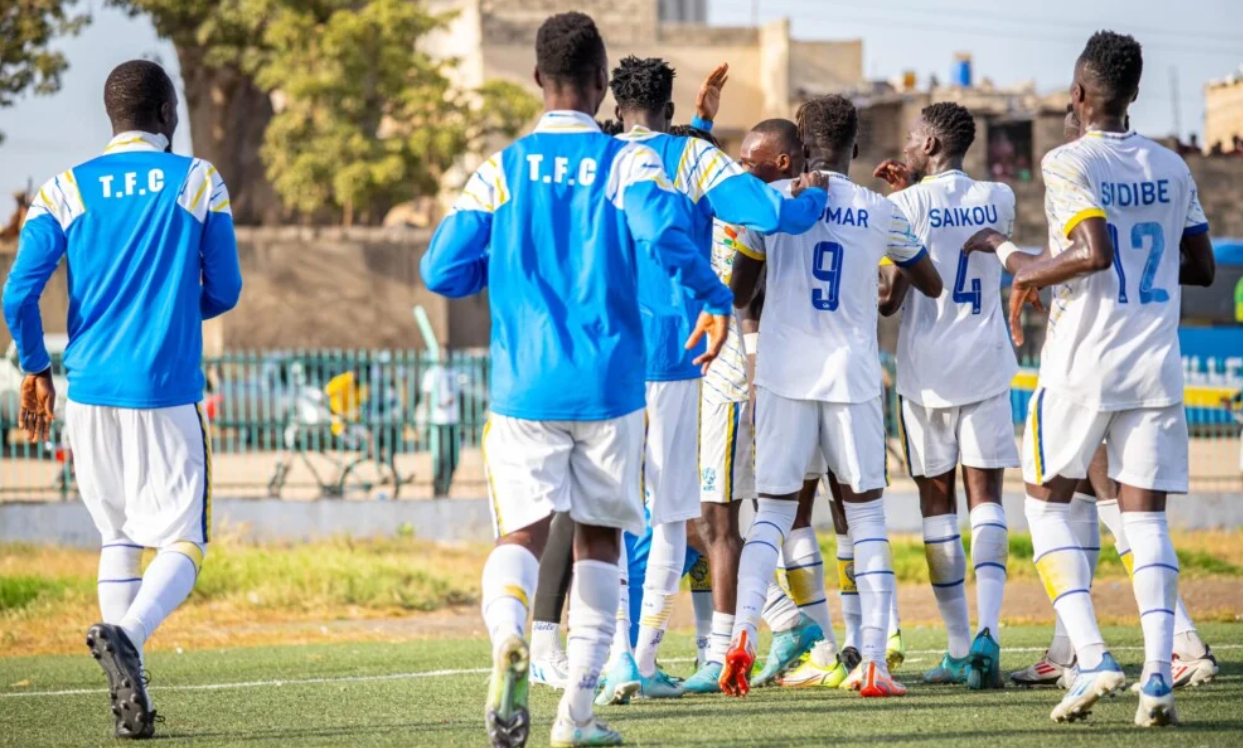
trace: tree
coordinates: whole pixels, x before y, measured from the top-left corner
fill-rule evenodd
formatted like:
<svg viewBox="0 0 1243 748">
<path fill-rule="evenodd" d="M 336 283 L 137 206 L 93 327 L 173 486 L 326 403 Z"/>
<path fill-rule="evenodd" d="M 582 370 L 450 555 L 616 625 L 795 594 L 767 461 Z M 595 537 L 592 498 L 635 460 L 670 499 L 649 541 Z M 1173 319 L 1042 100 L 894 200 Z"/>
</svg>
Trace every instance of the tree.
<svg viewBox="0 0 1243 748">
<path fill-rule="evenodd" d="M 267 130 L 262 152 L 268 175 L 287 206 L 309 215 L 339 212 L 344 223 L 379 221 L 392 205 L 418 195 L 436 194 L 442 174 L 467 151 L 480 146 L 491 134 L 513 137 L 539 111 L 536 100 L 513 83 L 490 82 L 477 91 L 455 90 L 446 74 L 451 62 L 437 60 L 420 50 L 417 41 L 448 23 L 449 16 L 430 14 L 421 4 L 407 0 L 328 0 L 309 12 L 304 4 L 283 6 L 272 15 L 263 36 L 269 53 L 256 78 L 261 87 L 277 93 L 282 104 Z"/>
<path fill-rule="evenodd" d="M 20 95 L 29 90 L 40 95 L 55 93 L 61 87 L 61 75 L 69 65 L 63 54 L 49 49 L 50 42 L 59 36 L 76 34 L 90 19 L 88 15 L 71 12 L 77 0 L 11 0 L 0 5 L 0 107 L 11 107 Z M 0 133 L 0 143 L 4 134 Z"/>
<path fill-rule="evenodd" d="M 268 52 L 263 43 L 267 22 L 282 0 L 108 0 L 106 4 L 149 17 L 159 35 L 173 42 L 181 70 L 194 154 L 213 162 L 229 184 L 232 212 L 237 223 L 250 224 L 279 220 L 280 203 L 265 175 L 258 151 L 273 111 L 269 95 L 253 81 Z"/>
</svg>

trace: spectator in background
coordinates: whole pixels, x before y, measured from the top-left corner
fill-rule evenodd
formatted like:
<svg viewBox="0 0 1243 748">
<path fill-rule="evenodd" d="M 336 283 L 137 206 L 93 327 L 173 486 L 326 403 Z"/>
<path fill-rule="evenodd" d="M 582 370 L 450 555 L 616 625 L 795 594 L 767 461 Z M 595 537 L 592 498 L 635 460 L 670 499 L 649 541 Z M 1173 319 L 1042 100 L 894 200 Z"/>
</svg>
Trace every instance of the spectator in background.
<svg viewBox="0 0 1243 748">
<path fill-rule="evenodd" d="M 460 450 L 460 389 L 455 375 L 448 367 L 435 358 L 423 376 L 421 388 L 425 405 L 433 467 L 434 496 L 439 497 L 448 497 L 453 475 L 459 462 Z"/>
</svg>

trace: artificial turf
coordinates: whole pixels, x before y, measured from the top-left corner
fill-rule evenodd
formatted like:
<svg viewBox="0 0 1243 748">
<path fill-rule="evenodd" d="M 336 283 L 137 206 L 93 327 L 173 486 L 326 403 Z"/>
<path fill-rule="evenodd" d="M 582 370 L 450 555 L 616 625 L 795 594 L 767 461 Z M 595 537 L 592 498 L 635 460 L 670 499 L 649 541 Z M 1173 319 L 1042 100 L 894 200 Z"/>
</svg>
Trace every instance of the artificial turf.
<svg viewBox="0 0 1243 748">
<path fill-rule="evenodd" d="M 604 708 L 602 714 L 633 746 L 870 746 L 1036 747 L 1103 746 L 1243 746 L 1243 623 L 1202 625 L 1201 632 L 1217 653 L 1222 667 L 1216 683 L 1178 693 L 1182 728 L 1143 730 L 1132 725 L 1136 697 L 1128 694 L 1100 702 L 1087 724 L 1056 725 L 1047 716 L 1062 692 L 1052 689 L 971 693 L 961 687 L 920 685 L 918 673 L 934 664 L 945 641 L 942 630 L 923 628 L 905 631 L 908 660 L 897 672 L 912 691 L 902 699 L 868 700 L 841 691 L 758 689 L 743 700 L 706 695 Z M 487 746 L 481 718 L 488 660 L 486 642 L 477 639 L 317 645 L 150 653 L 147 664 L 153 676 L 152 697 L 167 721 L 159 726 L 157 746 Z M 115 746 L 103 676 L 84 648 L 79 656 L 0 657 L 0 746 Z M 1002 634 L 1005 670 L 1029 665 L 1048 641 L 1050 627 L 1007 627 Z M 1120 662 L 1134 678 L 1142 657 L 1138 627 L 1121 627 L 1104 632 Z M 532 693 L 533 731 L 529 746 L 545 745 L 558 694 L 538 685 Z M 689 674 L 692 638 L 675 634 L 661 652 L 671 673 Z"/>
</svg>

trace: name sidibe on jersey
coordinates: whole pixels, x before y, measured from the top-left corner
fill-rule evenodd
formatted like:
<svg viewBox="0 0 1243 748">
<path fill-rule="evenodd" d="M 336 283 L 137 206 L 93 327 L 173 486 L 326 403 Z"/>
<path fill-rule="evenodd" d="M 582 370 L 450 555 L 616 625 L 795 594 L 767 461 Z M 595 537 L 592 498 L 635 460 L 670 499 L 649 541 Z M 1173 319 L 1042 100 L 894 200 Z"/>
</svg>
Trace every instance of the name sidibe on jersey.
<svg viewBox="0 0 1243 748">
<path fill-rule="evenodd" d="M 1147 206 L 1157 204 L 1169 204 L 1169 179 L 1160 179 L 1155 181 L 1128 182 L 1102 182 L 1100 188 L 1102 205 L 1106 207 L 1114 206 L 1123 207 L 1130 207 Z"/>
<path fill-rule="evenodd" d="M 998 213 L 996 205 L 991 203 L 983 206 L 939 208 L 929 208 L 930 228 L 974 226 L 983 226 L 998 223 Z"/>
</svg>

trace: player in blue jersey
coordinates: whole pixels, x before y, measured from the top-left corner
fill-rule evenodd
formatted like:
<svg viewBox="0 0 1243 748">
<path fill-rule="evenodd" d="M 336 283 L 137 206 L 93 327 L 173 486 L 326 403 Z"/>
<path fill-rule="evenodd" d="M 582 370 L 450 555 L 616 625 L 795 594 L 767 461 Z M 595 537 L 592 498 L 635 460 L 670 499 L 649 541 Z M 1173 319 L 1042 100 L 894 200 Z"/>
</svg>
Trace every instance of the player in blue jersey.
<svg viewBox="0 0 1243 748">
<path fill-rule="evenodd" d="M 203 160 L 171 154 L 170 143 L 177 125 L 177 97 L 171 80 L 156 63 L 138 60 L 119 65 L 105 81 L 105 104 L 115 135 L 100 156 L 61 173 L 40 187 L 22 230 L 18 255 L 5 286 L 2 305 L 24 369 L 21 419 L 32 440 L 44 438 L 53 416 L 55 394 L 38 302 L 43 288 L 64 258 L 69 272 L 68 346 L 64 361 L 70 382 L 65 417 L 81 497 L 102 535 L 98 593 L 103 622 L 90 627 L 86 641 L 108 678 L 117 738 L 150 738 L 157 718 L 145 688 L 142 669 L 144 643 L 191 592 L 206 552 L 211 522 L 211 467 L 208 429 L 198 405 L 205 380 L 201 370 L 202 322 L 230 310 L 239 300 L 241 278 L 227 190 L 215 167 Z M 143 547 L 159 549 L 143 575 L 139 573 Z"/>
<path fill-rule="evenodd" d="M 656 669 L 656 656 L 665 632 L 685 561 L 687 521 L 701 516 L 701 490 L 698 464 L 701 368 L 693 363 L 697 352 L 681 345 L 697 320 L 701 303 L 691 298 L 650 257 L 639 258 L 639 292 L 647 356 L 647 431 L 643 482 L 650 514 L 652 535 L 635 658 L 644 697 L 680 697 L 683 688 Z M 721 150 L 704 140 L 668 134 L 675 108 L 672 99 L 674 71 L 663 59 L 625 58 L 613 74 L 612 88 L 625 142 L 642 143 L 658 153 L 675 188 L 691 211 L 691 222 L 686 227 L 703 258 L 711 258 L 713 217 L 762 232 L 802 233 L 815 224 L 825 207 L 827 178 L 817 173 L 799 180 L 789 199 L 749 174 Z M 737 536 L 737 506 L 730 495 L 705 504 L 712 520 L 707 538 L 710 565 L 713 569 L 714 612 L 707 667 L 719 668 L 727 647 L 733 612 L 733 593 L 740 544 L 726 539 L 731 532 Z M 634 663 L 621 656 L 609 673 L 609 683 L 633 678 Z M 614 646 L 629 648 L 629 638 L 619 636 Z M 731 324 L 733 336 L 740 337 L 736 324 Z"/>
<path fill-rule="evenodd" d="M 552 731 L 553 746 L 617 745 L 622 737 L 594 718 L 592 700 L 616 625 L 620 576 L 618 567 L 620 531 L 643 532 L 641 485 L 644 420 L 644 343 L 639 302 L 640 256 L 655 258 L 666 275 L 674 275 L 706 311 L 685 345 L 694 349 L 706 331 L 710 342 L 694 365 L 707 365 L 723 346 L 733 299 L 687 231 L 691 218 L 687 202 L 673 189 L 654 150 L 604 135 L 593 118 L 608 89 L 605 46 L 591 18 L 573 11 L 548 18 L 538 31 L 536 81 L 543 91 L 545 112 L 533 132 L 487 160 L 472 176 L 451 213 L 442 221 L 420 266 L 430 290 L 455 298 L 488 290 L 491 310 L 492 410 L 482 444 L 498 541 L 486 564 L 482 578 L 483 617 L 493 644 L 493 675 L 484 714 L 493 746 L 524 746 L 530 728 L 527 705 L 529 652 L 524 637 L 528 608 L 553 512 L 567 510 L 576 523 L 574 579 L 571 590 L 568 683 Z"/>
</svg>

